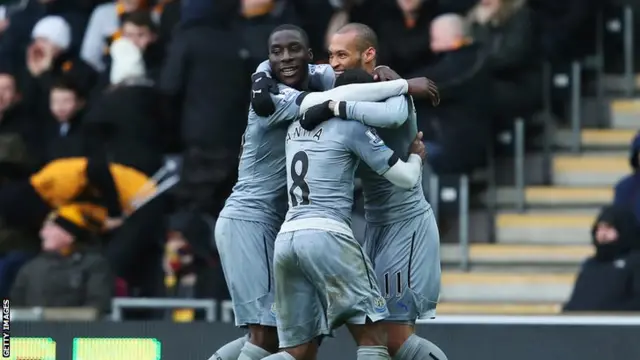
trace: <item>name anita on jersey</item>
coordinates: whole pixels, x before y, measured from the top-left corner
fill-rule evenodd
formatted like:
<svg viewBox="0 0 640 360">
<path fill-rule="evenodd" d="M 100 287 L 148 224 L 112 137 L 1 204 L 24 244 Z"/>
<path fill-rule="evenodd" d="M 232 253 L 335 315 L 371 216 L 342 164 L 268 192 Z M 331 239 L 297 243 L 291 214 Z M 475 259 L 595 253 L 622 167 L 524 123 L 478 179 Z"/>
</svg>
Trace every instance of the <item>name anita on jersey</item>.
<svg viewBox="0 0 640 360">
<path fill-rule="evenodd" d="M 287 133 L 286 142 L 294 139 L 303 137 L 307 138 L 311 138 L 317 141 L 320 140 L 321 136 L 323 132 L 323 128 L 315 129 L 311 131 L 306 130 L 300 127 L 300 125 L 296 125 L 293 129 Z"/>
</svg>

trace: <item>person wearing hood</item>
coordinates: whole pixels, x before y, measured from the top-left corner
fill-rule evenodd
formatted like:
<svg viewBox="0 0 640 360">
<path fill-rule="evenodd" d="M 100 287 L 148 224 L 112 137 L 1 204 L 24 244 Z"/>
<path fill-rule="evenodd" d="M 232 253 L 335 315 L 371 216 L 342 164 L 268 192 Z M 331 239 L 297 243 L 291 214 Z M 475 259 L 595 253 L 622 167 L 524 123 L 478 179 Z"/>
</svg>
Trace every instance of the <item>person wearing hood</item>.
<svg viewBox="0 0 640 360">
<path fill-rule="evenodd" d="M 633 140 L 631 145 L 630 156 L 630 163 L 633 172 L 622 179 L 615 185 L 614 192 L 614 205 L 631 207 L 639 224 L 640 222 L 640 131 Z"/>
<path fill-rule="evenodd" d="M 97 73 L 86 63 L 69 52 L 71 41 L 71 30 L 69 25 L 61 16 L 48 16 L 37 22 L 32 31 L 33 41 L 27 51 L 27 65 L 28 73 L 25 78 L 23 97 L 38 120 L 43 121 L 49 117 L 49 97 L 53 81 L 63 75 L 73 78 L 82 93 L 86 95 L 94 85 L 97 79 Z"/>
<path fill-rule="evenodd" d="M 628 207 L 608 206 L 602 210 L 595 223 L 592 230 L 592 241 L 595 248 L 595 255 L 587 259 L 582 266 L 577 278 L 571 297 L 564 307 L 564 311 L 640 311 L 640 225 L 635 221 L 635 217 Z"/>
<path fill-rule="evenodd" d="M 241 32 L 233 30 L 234 14 L 239 14 L 241 3 L 233 1 L 212 1 L 197 0 L 183 2 L 181 22 L 174 33 L 160 78 L 159 89 L 168 100 L 161 103 L 167 107 L 164 112 L 171 115 L 171 131 L 166 132 L 180 135 L 174 141 L 177 150 L 184 150 L 184 156 L 181 183 L 178 187 L 178 202 L 182 207 L 215 214 L 221 209 L 235 181 L 241 138 L 245 128 L 250 84 L 250 75 L 253 70 L 247 62 L 247 54 Z"/>
</svg>

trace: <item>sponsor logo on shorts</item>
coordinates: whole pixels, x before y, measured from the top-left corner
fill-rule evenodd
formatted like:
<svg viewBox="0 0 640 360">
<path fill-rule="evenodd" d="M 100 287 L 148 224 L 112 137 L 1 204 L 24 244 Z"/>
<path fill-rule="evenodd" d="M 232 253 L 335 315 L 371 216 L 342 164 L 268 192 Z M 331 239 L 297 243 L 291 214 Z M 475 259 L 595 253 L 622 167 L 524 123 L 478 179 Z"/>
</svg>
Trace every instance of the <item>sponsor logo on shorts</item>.
<svg viewBox="0 0 640 360">
<path fill-rule="evenodd" d="M 407 305 L 401 301 L 398 301 L 397 304 L 397 306 L 407 312 L 409 311 L 409 309 Z"/>
<path fill-rule="evenodd" d="M 379 297 L 374 300 L 374 308 L 376 312 L 381 313 L 385 312 L 387 310 L 386 306 L 386 302 L 384 298 L 383 297 Z"/>
<path fill-rule="evenodd" d="M 276 305 L 275 303 L 272 303 L 270 310 L 270 314 L 274 317 L 276 317 L 277 312 Z"/>
</svg>

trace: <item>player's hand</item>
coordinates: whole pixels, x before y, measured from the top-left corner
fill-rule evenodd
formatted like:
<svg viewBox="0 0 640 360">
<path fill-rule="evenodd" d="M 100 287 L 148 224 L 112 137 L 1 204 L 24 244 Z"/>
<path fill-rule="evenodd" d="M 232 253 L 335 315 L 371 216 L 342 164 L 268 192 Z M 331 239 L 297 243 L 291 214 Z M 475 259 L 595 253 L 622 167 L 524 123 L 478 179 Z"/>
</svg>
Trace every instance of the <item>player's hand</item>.
<svg viewBox="0 0 640 360">
<path fill-rule="evenodd" d="M 402 78 L 396 72 L 387 66 L 382 65 L 376 67 L 373 72 L 373 76 L 375 81 L 387 81 L 399 79 Z"/>
<path fill-rule="evenodd" d="M 303 129 L 310 131 L 317 127 L 321 123 L 335 117 L 334 112 L 330 106 L 330 103 L 334 103 L 329 100 L 323 103 L 310 107 L 303 115 L 300 121 L 300 124 Z"/>
<path fill-rule="evenodd" d="M 425 146 L 422 140 L 423 136 L 423 135 L 422 131 L 418 132 L 415 138 L 411 144 L 409 150 L 410 154 L 416 154 L 420 156 L 423 161 L 425 160 L 426 156 L 426 151 Z"/>
<path fill-rule="evenodd" d="M 440 101 L 440 98 L 437 86 L 433 81 L 425 77 L 419 77 L 407 80 L 409 85 L 409 89 L 408 94 L 413 96 L 420 97 L 425 97 L 430 99 L 434 107 L 439 105 Z"/>
<path fill-rule="evenodd" d="M 263 72 L 258 72 L 251 76 L 252 81 L 251 94 L 251 105 L 256 114 L 262 117 L 267 117 L 271 115 L 275 112 L 275 106 L 271 98 L 270 94 L 278 94 L 279 92 L 276 80 L 269 77 L 267 73 Z"/>
</svg>

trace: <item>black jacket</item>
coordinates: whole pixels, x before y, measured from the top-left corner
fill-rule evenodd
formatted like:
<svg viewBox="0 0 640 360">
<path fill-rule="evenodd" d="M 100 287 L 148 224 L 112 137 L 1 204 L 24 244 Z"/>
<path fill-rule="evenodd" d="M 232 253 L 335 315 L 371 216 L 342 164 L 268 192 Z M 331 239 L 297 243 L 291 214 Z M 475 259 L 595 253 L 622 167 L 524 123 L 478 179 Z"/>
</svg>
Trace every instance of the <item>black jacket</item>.
<svg viewBox="0 0 640 360">
<path fill-rule="evenodd" d="M 19 272 L 11 293 L 11 297 L 14 307 L 33 307 L 37 306 L 50 307 L 94 307 L 102 313 L 109 312 L 114 285 L 113 278 L 107 262 L 103 256 L 95 252 L 85 251 L 78 251 L 66 256 L 55 253 L 43 253 L 24 266 Z"/>
<path fill-rule="evenodd" d="M 435 81 L 440 92 L 441 102 L 435 109 L 428 101 L 415 99 L 415 103 L 419 122 L 419 128 L 425 133 L 425 139 L 432 141 L 444 147 L 445 157 L 432 156 L 429 161 L 437 173 L 454 173 L 467 172 L 482 164 L 486 159 L 485 150 L 490 136 L 493 101 L 491 79 L 478 46 L 473 43 L 454 50 L 441 54 L 433 65 L 415 69 L 408 77 L 425 76 Z"/>
<path fill-rule="evenodd" d="M 239 150 L 239 141 L 246 125 L 250 76 L 252 70 L 247 67 L 243 59 L 242 40 L 237 32 L 215 28 L 205 24 L 196 22 L 188 25 L 184 25 L 174 33 L 159 86 L 162 92 L 173 100 L 166 102 L 175 105 L 167 111 L 173 115 L 173 119 L 179 126 L 183 145 L 188 147 L 219 148 Z"/>
<path fill-rule="evenodd" d="M 0 116 L 0 134 L 5 135 L 14 134 L 19 135 L 22 139 L 33 157 L 38 157 L 44 150 L 42 143 L 43 128 L 39 126 L 34 117 L 30 115 L 26 108 L 21 104 L 16 104 L 2 114 Z"/>
<path fill-rule="evenodd" d="M 164 150 L 164 137 L 167 133 L 164 117 L 159 106 L 159 98 L 152 82 L 147 79 L 141 78 L 128 81 L 115 87 L 106 89 L 93 105 L 84 120 L 85 133 L 89 140 L 87 152 L 93 155 L 106 151 L 111 161 L 117 162 L 140 170 L 149 175 L 154 173 L 160 167 Z"/>
<path fill-rule="evenodd" d="M 604 208 L 594 226 L 593 233 L 593 242 L 597 253 L 583 264 L 577 279 L 571 296 L 564 308 L 565 311 L 640 311 L 640 226 L 636 221 L 633 212 L 627 207 L 611 207 Z M 595 233 L 597 226 L 601 222 L 606 223 L 614 227 L 618 233 L 618 241 L 604 245 L 595 242 Z"/>
<path fill-rule="evenodd" d="M 85 138 L 82 126 L 82 121 L 84 116 L 84 112 L 78 112 L 68 123 L 68 129 L 64 135 L 61 131 L 63 125 L 57 121 L 53 120 L 47 124 L 44 136 L 46 144 L 46 150 L 44 158 L 44 163 L 60 158 L 77 157 L 81 157 L 86 155 L 85 150 Z"/>
</svg>

